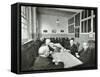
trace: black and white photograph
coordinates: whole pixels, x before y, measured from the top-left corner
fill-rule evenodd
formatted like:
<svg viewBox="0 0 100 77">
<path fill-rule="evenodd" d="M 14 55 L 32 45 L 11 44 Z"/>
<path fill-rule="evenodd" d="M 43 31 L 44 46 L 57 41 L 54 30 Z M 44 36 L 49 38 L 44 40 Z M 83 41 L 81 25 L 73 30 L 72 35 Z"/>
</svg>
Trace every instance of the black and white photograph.
<svg viewBox="0 0 100 77">
<path fill-rule="evenodd" d="M 54 69 L 73 68 L 79 67 L 82 68 L 91 67 L 91 68 L 96 66 L 95 59 L 95 25 L 96 21 L 95 17 L 96 15 L 95 10 L 91 9 L 79 9 L 59 8 L 41 7 L 22 6 L 21 7 L 21 48 L 22 48 L 21 53 L 21 69 L 22 71 L 35 70 L 45 70 Z"/>
<path fill-rule="evenodd" d="M 97 69 L 97 8 L 95 7 L 80 7 L 68 6 L 64 6 L 44 5 L 40 4 L 42 5 L 30 4 L 31 5 L 25 4 L 26 5 L 23 4 L 19 6 L 19 11 L 17 15 L 16 14 L 16 19 L 18 16 L 17 28 L 17 40 L 19 40 L 16 44 L 18 48 L 17 57 L 17 62 L 18 66 L 16 65 L 18 70 L 20 70 L 20 72 L 27 72 L 34 71 L 32 72 L 38 71 L 36 72 L 43 71 L 60 71 L 80 70 L 93 69 Z"/>
</svg>

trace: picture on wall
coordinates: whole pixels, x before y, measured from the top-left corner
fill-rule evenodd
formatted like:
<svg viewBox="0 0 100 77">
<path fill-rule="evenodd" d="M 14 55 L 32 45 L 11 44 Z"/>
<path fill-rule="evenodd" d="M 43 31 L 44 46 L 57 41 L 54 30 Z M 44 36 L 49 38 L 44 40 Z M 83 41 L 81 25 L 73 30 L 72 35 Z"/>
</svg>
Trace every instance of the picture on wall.
<svg viewBox="0 0 100 77">
<path fill-rule="evenodd" d="M 57 31 L 56 30 L 52 30 L 52 33 L 56 33 Z"/>
</svg>

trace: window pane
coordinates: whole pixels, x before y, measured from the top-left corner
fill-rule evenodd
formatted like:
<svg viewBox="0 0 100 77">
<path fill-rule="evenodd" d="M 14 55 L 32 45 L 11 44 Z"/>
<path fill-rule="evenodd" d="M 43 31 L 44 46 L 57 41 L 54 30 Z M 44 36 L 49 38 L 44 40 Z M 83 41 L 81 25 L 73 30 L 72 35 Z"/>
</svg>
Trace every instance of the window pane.
<svg viewBox="0 0 100 77">
<path fill-rule="evenodd" d="M 87 30 L 87 21 L 85 21 L 84 26 L 84 31 L 86 34 Z"/>
<path fill-rule="evenodd" d="M 93 32 L 95 32 L 96 20 L 97 19 L 93 18 Z"/>
<path fill-rule="evenodd" d="M 75 26 L 80 26 L 80 13 L 78 13 L 75 17 Z"/>
<path fill-rule="evenodd" d="M 82 11 L 82 18 L 83 20 L 85 16 L 85 12 L 83 11 Z"/>
<path fill-rule="evenodd" d="M 91 10 L 88 10 L 88 17 L 91 16 Z"/>
<path fill-rule="evenodd" d="M 95 10 L 93 10 L 93 15 L 95 15 Z"/>
<path fill-rule="evenodd" d="M 68 20 L 68 25 L 74 23 L 74 17 L 72 17 L 72 18 Z"/>
<path fill-rule="evenodd" d="M 26 7 L 22 6 L 21 9 L 21 21 L 22 33 L 22 37 L 21 41 L 22 39 L 22 44 L 23 44 L 33 38 L 31 36 L 32 32 L 31 27 L 32 27 L 31 25 L 31 21 L 30 17 L 32 16 L 28 15 L 31 13 L 31 8 L 30 7 Z"/>
<path fill-rule="evenodd" d="M 74 25 L 70 25 L 69 27 L 68 25 L 68 29 L 69 33 L 74 33 Z"/>
<path fill-rule="evenodd" d="M 84 23 L 82 21 L 81 25 L 82 23 L 81 27 L 81 31 L 83 34 L 84 30 L 84 27 L 83 29 Z"/>
<path fill-rule="evenodd" d="M 85 19 L 87 16 L 87 10 L 85 10 Z"/>
<path fill-rule="evenodd" d="M 91 30 L 91 19 L 89 19 L 88 22 L 88 32 L 92 31 Z"/>
</svg>

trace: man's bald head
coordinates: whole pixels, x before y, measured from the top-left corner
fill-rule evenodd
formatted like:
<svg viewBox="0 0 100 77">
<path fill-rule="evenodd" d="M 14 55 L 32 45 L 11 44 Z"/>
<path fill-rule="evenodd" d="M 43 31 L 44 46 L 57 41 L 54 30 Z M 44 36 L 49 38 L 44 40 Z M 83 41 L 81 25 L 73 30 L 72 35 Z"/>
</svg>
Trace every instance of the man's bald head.
<svg viewBox="0 0 100 77">
<path fill-rule="evenodd" d="M 88 43 L 84 42 L 83 44 L 83 48 L 86 49 L 88 48 Z"/>
<path fill-rule="evenodd" d="M 49 54 L 49 47 L 47 46 L 43 46 L 41 47 L 40 47 L 38 52 L 40 56 L 45 56 L 46 58 Z"/>
</svg>

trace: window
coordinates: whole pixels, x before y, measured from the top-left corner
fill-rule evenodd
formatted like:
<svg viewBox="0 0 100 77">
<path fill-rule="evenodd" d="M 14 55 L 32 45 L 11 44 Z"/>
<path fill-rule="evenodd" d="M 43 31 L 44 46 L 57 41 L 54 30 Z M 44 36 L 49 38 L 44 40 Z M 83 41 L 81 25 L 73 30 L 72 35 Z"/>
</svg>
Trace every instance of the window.
<svg viewBox="0 0 100 77">
<path fill-rule="evenodd" d="M 72 24 L 73 22 L 74 24 L 74 17 L 72 17 L 72 18 L 68 20 L 68 25 Z"/>
<path fill-rule="evenodd" d="M 27 7 L 21 6 L 21 27 L 22 31 L 21 29 L 22 33 L 21 31 L 22 37 L 21 36 L 22 44 L 24 44 L 28 41 L 32 39 L 31 34 L 32 33 L 31 30 L 32 32 L 31 28 L 32 24 L 31 26 L 29 13 L 30 11 L 31 13 L 30 8 L 32 7 Z"/>
<path fill-rule="evenodd" d="M 84 10 L 83 12 L 82 10 L 82 14 L 81 25 L 81 33 L 87 33 L 91 32 L 91 31 L 94 32 L 95 32 L 95 20 L 94 16 L 95 18 L 94 11 L 94 9 L 92 13 L 92 10 Z M 92 27 L 93 27 L 93 31 L 92 31 Z M 94 26 L 91 25 L 92 23 L 93 25 Z M 93 19 L 93 23 L 92 21 Z"/>
<path fill-rule="evenodd" d="M 87 19 L 89 20 L 82 21 L 81 24 L 81 32 L 83 33 L 87 33 L 91 31 L 91 19 Z"/>
<path fill-rule="evenodd" d="M 80 19 L 83 19 L 85 15 L 84 11 L 82 11 L 82 18 Z"/>
<path fill-rule="evenodd" d="M 93 15 L 95 15 L 95 10 L 93 10 Z"/>
<path fill-rule="evenodd" d="M 78 13 L 75 17 L 75 26 L 80 26 L 80 13 Z"/>
<path fill-rule="evenodd" d="M 84 32 L 87 33 L 87 21 L 84 21 Z"/>
<path fill-rule="evenodd" d="M 91 32 L 91 19 L 89 19 L 88 22 L 88 32 Z"/>
<path fill-rule="evenodd" d="M 91 16 L 91 10 L 84 10 L 83 12 L 82 10 L 82 15 L 81 19 L 83 19 Z"/>
<path fill-rule="evenodd" d="M 91 10 L 88 10 L 88 17 L 91 16 Z"/>
<path fill-rule="evenodd" d="M 74 17 L 73 17 L 69 19 L 68 22 L 68 33 L 74 33 Z"/>
<path fill-rule="evenodd" d="M 68 28 L 68 32 L 70 33 L 74 33 L 74 25 L 69 25 Z"/>
<path fill-rule="evenodd" d="M 93 32 L 95 32 L 96 20 L 94 16 L 93 21 Z"/>
<path fill-rule="evenodd" d="M 83 34 L 84 31 L 84 23 L 82 21 L 81 30 Z"/>
<path fill-rule="evenodd" d="M 87 10 L 84 11 L 85 15 L 85 18 L 87 18 Z"/>
</svg>

